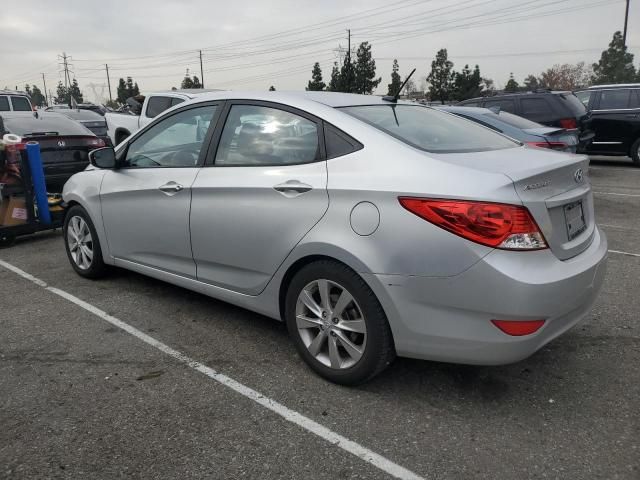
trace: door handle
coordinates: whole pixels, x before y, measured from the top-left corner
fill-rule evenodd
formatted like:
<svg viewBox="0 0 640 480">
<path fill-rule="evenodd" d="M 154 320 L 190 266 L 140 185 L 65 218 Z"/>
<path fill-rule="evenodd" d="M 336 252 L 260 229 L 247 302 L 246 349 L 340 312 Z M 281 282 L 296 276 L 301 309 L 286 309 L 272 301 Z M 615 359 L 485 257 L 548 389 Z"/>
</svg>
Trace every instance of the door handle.
<svg viewBox="0 0 640 480">
<path fill-rule="evenodd" d="M 183 190 L 183 186 L 173 181 L 171 181 L 159 187 L 159 191 L 160 190 L 164 193 L 170 196 L 174 195 Z"/>
<path fill-rule="evenodd" d="M 290 180 L 284 183 L 276 185 L 273 188 L 277 191 L 283 193 L 294 193 L 301 194 L 312 190 L 313 186 L 297 181 L 299 180 Z"/>
</svg>

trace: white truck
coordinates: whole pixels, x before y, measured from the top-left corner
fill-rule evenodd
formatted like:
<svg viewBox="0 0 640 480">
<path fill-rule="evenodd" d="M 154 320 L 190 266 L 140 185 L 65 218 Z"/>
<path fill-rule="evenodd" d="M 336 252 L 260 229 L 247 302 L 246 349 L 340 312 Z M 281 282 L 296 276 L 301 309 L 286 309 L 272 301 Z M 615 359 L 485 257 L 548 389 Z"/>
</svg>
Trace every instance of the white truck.
<svg viewBox="0 0 640 480">
<path fill-rule="evenodd" d="M 171 107 L 212 90 L 196 89 L 198 90 L 176 90 L 152 93 L 144 96 L 144 100 L 140 107 L 138 102 L 128 100 L 129 107 L 133 106 L 129 111 L 123 112 L 109 112 L 104 115 L 107 123 L 108 134 L 114 146 L 119 144 L 130 135 L 134 133 L 139 129 L 149 123 L 158 115 Z"/>
</svg>

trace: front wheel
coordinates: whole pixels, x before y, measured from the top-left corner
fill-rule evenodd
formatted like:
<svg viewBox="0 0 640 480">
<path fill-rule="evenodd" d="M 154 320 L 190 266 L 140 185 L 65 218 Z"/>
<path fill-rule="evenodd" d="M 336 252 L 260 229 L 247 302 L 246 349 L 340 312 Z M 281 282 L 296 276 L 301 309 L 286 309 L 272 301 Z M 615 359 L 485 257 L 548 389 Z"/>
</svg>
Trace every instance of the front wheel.
<svg viewBox="0 0 640 480">
<path fill-rule="evenodd" d="M 392 336 L 385 313 L 373 292 L 359 275 L 344 265 L 334 261 L 324 260 L 305 265 L 293 278 L 287 292 L 285 307 L 285 317 L 289 333 L 300 355 L 315 372 L 333 382 L 346 385 L 353 385 L 365 382 L 384 370 L 395 358 L 395 353 Z"/>
<path fill-rule="evenodd" d="M 635 166 L 640 167 L 640 139 L 638 139 L 633 145 L 631 148 L 631 157 L 635 165 Z"/>
<path fill-rule="evenodd" d="M 77 205 L 70 209 L 65 218 L 63 229 L 63 233 L 67 255 L 71 265 L 78 274 L 86 278 L 97 278 L 102 277 L 106 273 L 107 267 L 104 263 L 98 237 L 94 226 L 87 212 L 81 206 Z"/>
</svg>

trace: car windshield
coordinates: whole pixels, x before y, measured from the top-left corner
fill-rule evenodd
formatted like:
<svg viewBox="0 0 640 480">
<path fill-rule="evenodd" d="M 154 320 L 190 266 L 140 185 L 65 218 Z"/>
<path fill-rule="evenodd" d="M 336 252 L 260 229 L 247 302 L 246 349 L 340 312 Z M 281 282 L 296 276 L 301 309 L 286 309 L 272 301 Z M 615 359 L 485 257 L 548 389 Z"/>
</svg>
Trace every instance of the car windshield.
<svg viewBox="0 0 640 480">
<path fill-rule="evenodd" d="M 500 113 L 488 112 L 482 115 L 486 117 L 520 129 L 530 129 L 544 127 L 536 122 L 531 121 L 519 116 L 506 112 L 498 112 Z"/>
<path fill-rule="evenodd" d="M 341 110 L 414 147 L 433 153 L 454 153 L 488 151 L 517 147 L 519 144 L 481 126 L 469 122 L 456 116 L 447 114 L 428 107 L 397 104 L 342 107 Z"/>
</svg>

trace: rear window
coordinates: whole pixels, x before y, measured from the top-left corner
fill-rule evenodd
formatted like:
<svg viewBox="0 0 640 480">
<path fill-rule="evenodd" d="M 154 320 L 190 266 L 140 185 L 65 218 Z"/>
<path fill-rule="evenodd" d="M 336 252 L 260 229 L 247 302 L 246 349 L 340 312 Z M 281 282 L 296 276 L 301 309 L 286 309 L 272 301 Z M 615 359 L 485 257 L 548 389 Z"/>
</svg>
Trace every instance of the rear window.
<svg viewBox="0 0 640 480">
<path fill-rule="evenodd" d="M 492 112 L 490 113 L 483 114 L 483 117 L 487 117 L 517 128 L 522 129 L 527 129 L 538 128 L 542 126 L 537 123 L 513 114 L 506 112 L 501 111 L 498 115 Z"/>
<path fill-rule="evenodd" d="M 585 115 L 587 112 L 585 105 L 572 93 L 562 93 L 562 94 L 555 95 L 561 100 L 563 105 L 567 107 L 571 112 L 578 117 Z"/>
<path fill-rule="evenodd" d="M 12 96 L 11 99 L 13 106 L 13 111 L 31 111 L 32 109 L 30 102 L 26 97 L 20 96 Z"/>
<path fill-rule="evenodd" d="M 361 106 L 343 107 L 341 110 L 410 145 L 421 150 L 436 153 L 454 153 L 496 150 L 517 147 L 517 143 L 478 125 L 469 122 L 456 116 L 425 107 L 409 105 L 375 105 L 371 106 Z"/>
</svg>

